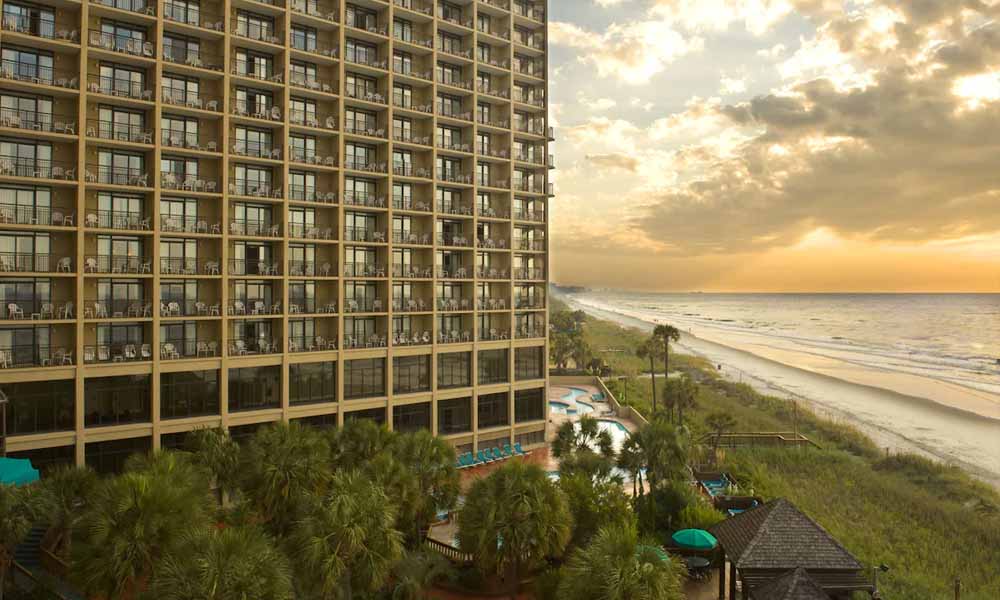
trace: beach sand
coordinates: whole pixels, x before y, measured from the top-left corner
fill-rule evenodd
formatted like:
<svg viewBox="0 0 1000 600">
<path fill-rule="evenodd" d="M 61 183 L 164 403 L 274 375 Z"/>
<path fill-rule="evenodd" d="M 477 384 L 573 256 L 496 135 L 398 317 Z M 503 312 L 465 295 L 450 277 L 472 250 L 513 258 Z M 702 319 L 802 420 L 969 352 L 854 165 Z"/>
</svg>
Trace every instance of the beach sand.
<svg viewBox="0 0 1000 600">
<path fill-rule="evenodd" d="M 991 395 L 920 376 L 884 372 L 844 361 L 789 352 L 750 343 L 741 345 L 741 340 L 710 340 L 686 331 L 677 345 L 680 352 L 701 356 L 722 367 L 720 373 L 728 379 L 749 384 L 761 393 L 799 401 L 820 415 L 855 426 L 889 452 L 911 452 L 961 467 L 974 476 L 1000 488 L 1000 402 Z M 629 316 L 584 305 L 564 296 L 559 296 L 574 308 L 623 325 L 651 331 L 653 324 Z"/>
</svg>

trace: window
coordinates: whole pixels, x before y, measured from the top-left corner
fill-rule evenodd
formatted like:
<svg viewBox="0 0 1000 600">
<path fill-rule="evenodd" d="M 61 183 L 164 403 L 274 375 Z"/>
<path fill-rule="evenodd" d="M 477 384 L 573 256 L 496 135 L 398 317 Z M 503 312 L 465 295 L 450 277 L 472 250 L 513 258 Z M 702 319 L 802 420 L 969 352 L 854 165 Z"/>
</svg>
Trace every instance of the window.
<svg viewBox="0 0 1000 600">
<path fill-rule="evenodd" d="M 393 394 L 402 394 L 430 391 L 430 355 L 422 355 L 414 356 L 394 357 L 393 362 Z"/>
<path fill-rule="evenodd" d="M 30 6 L 5 2 L 3 6 L 3 21 L 6 29 L 12 29 L 19 32 L 28 33 L 32 35 L 52 39 L 55 34 L 55 23 L 54 10 L 48 7 L 40 6 Z"/>
<path fill-rule="evenodd" d="M 53 57 L 51 53 L 17 48 L 4 45 L 0 54 L 4 70 L 10 75 L 17 79 L 33 81 L 37 80 L 51 85 L 53 81 Z"/>
<path fill-rule="evenodd" d="M 335 429 L 337 426 L 337 413 L 329 413 L 310 417 L 305 417 L 293 419 L 291 420 L 306 426 L 321 430 Z"/>
<path fill-rule="evenodd" d="M 168 73 L 164 73 L 162 80 L 162 92 L 164 100 L 177 104 L 185 104 L 190 101 L 196 104 L 200 102 L 200 83 L 197 78 Z"/>
<path fill-rule="evenodd" d="M 236 50 L 235 59 L 236 74 L 248 77 L 262 79 L 267 79 L 272 77 L 274 73 L 274 59 L 272 56 L 240 48 Z"/>
<path fill-rule="evenodd" d="M 361 98 L 372 100 L 374 95 L 378 93 L 378 83 L 376 79 L 370 77 L 366 77 L 349 71 L 346 75 L 345 87 L 348 97 Z"/>
<path fill-rule="evenodd" d="M 461 387 L 468 387 L 472 385 L 471 378 L 471 353 L 467 352 L 438 354 L 438 389 L 445 389 Z"/>
<path fill-rule="evenodd" d="M 3 407 L 6 412 L 7 435 L 21 435 L 60 431 L 70 431 L 74 429 L 75 415 L 74 384 L 73 380 L 46 381 L 10 383 L 0 388 L 8 399 L 8 403 Z"/>
<path fill-rule="evenodd" d="M 521 390 L 515 391 L 515 422 L 520 423 L 530 421 L 543 420 L 545 417 L 545 399 L 544 388 L 536 388 L 538 389 Z"/>
<path fill-rule="evenodd" d="M 346 41 L 345 56 L 347 60 L 352 62 L 369 65 L 374 65 L 378 60 L 378 49 L 376 45 L 349 38 Z"/>
<path fill-rule="evenodd" d="M 93 469 L 99 474 L 117 474 L 123 470 L 126 461 L 131 455 L 148 453 L 152 447 L 152 437 L 140 437 L 138 438 L 125 439 L 100 442 L 89 442 L 85 444 L 85 462 L 87 466 Z"/>
<path fill-rule="evenodd" d="M 515 380 L 519 380 L 538 379 L 544 377 L 544 369 L 545 365 L 544 356 L 544 347 L 527 347 L 515 349 Z"/>
<path fill-rule="evenodd" d="M 318 49 L 318 31 L 314 28 L 308 27 L 301 25 L 293 25 L 291 31 L 291 42 L 293 48 L 309 52 L 316 52 Z"/>
<path fill-rule="evenodd" d="M 463 79 L 462 69 L 461 66 L 439 61 L 437 64 L 437 76 L 438 82 L 450 85 L 461 86 Z"/>
<path fill-rule="evenodd" d="M 366 359 L 350 360 L 345 363 L 344 386 L 344 399 L 353 399 L 384 396 L 386 391 L 385 374 L 385 358 L 376 358 L 374 359 Z"/>
<path fill-rule="evenodd" d="M 462 433 L 470 431 L 472 426 L 471 417 L 471 410 L 472 398 L 459 398 L 459 399 L 438 400 L 438 435 L 444 435 Z"/>
<path fill-rule="evenodd" d="M 141 98 L 145 90 L 145 71 L 127 67 L 123 65 L 103 63 L 99 66 L 99 92 L 103 94 L 129 97 L 134 98 Z"/>
<path fill-rule="evenodd" d="M 404 108 L 413 108 L 413 94 L 412 87 L 407 85 L 394 83 L 393 90 L 393 105 Z"/>
<path fill-rule="evenodd" d="M 345 166 L 352 169 L 363 170 L 375 163 L 377 154 L 375 147 L 366 145 L 349 142 L 345 145 L 346 159 Z"/>
<path fill-rule="evenodd" d="M 409 42 L 413 42 L 413 26 L 411 21 L 399 18 L 395 18 L 393 24 L 393 35 L 395 39 Z"/>
<path fill-rule="evenodd" d="M 479 428 L 485 428 L 501 426 L 509 424 L 509 395 L 506 391 L 482 396 L 478 396 L 477 407 L 478 424 Z"/>
<path fill-rule="evenodd" d="M 446 94 L 438 93 L 436 101 L 438 114 L 451 117 L 458 117 L 462 111 L 462 98 L 458 96 L 454 96 Z"/>
<path fill-rule="evenodd" d="M 5 122 L 18 123 L 21 128 L 51 131 L 53 122 L 53 99 L 49 97 L 25 96 L 9 93 L 0 93 L 0 115 L 4 118 Z M 4 9 L 11 5 L 5 4 Z"/>
<path fill-rule="evenodd" d="M 236 34 L 241 36 L 264 41 L 272 41 L 275 31 L 273 18 L 246 11 L 237 11 Z"/>
<path fill-rule="evenodd" d="M 315 64 L 301 61 L 292 61 L 290 64 L 290 81 L 294 84 L 313 86 L 318 83 L 318 69 Z"/>
<path fill-rule="evenodd" d="M 161 419 L 183 418 L 207 415 L 218 415 L 220 410 L 219 391 L 219 372 L 215 370 L 166 373 L 160 374 L 161 406 Z"/>
<path fill-rule="evenodd" d="M 398 50 L 394 50 L 393 55 L 393 71 L 402 74 L 411 74 L 413 70 L 413 56 L 409 53 Z"/>
<path fill-rule="evenodd" d="M 499 383 L 504 383 L 509 381 L 508 372 L 508 351 L 505 349 L 497 350 L 483 350 L 479 352 L 478 361 L 478 380 L 480 385 Z"/>
<path fill-rule="evenodd" d="M 58 467 L 75 465 L 75 446 L 70 445 L 36 449 L 14 452 L 8 452 L 6 457 L 17 459 L 28 459 L 34 467 L 40 471 L 43 477 L 47 476 L 53 470 Z"/>
<path fill-rule="evenodd" d="M 167 0 L 164 5 L 164 11 L 166 19 L 197 26 L 200 25 L 200 4 L 199 0 Z"/>
<path fill-rule="evenodd" d="M 438 49 L 442 51 L 454 54 L 462 54 L 462 37 L 442 31 L 438 31 Z"/>
<path fill-rule="evenodd" d="M 269 113 L 274 105 L 273 97 L 270 92 L 258 90 L 252 88 L 236 87 L 236 107 L 245 112 L 252 115 L 266 114 Z"/>
<path fill-rule="evenodd" d="M 291 405 L 296 405 L 337 402 L 337 362 L 322 362 L 314 363 L 293 364 L 289 366 L 289 400 Z M 337 414 L 333 414 L 334 420 Z"/>
<path fill-rule="evenodd" d="M 140 177 L 146 176 L 144 165 L 144 155 L 119 151 L 109 151 L 103 150 L 98 152 L 98 171 L 97 175 L 99 183 L 104 183 L 120 185 L 138 185 Z M 190 161 L 196 164 L 198 161 Z"/>
<path fill-rule="evenodd" d="M 163 44 L 163 56 L 165 60 L 178 63 L 193 64 L 200 66 L 200 53 L 201 43 L 199 38 L 193 37 L 182 36 L 175 34 L 164 35 Z"/>
<path fill-rule="evenodd" d="M 431 426 L 431 402 L 412 404 L 393 407 L 393 430 L 404 433 L 417 431 L 421 429 L 429 430 Z"/>
<path fill-rule="evenodd" d="M 150 421 L 150 376 L 146 375 L 87 378 L 84 385 L 85 405 L 85 423 L 87 427 L 98 427 Z"/>
<path fill-rule="evenodd" d="M 36 143 L 32 141 L 12 140 L 0 140 L 0 157 L 6 162 L 7 174 L 33 178 L 41 177 L 52 178 L 52 146 L 47 143 Z M 13 168 L 13 172 L 8 171 Z"/>
<path fill-rule="evenodd" d="M 346 8 L 346 20 L 348 26 L 371 31 L 377 28 L 378 16 L 376 12 L 349 3 Z"/>
<path fill-rule="evenodd" d="M 237 154 L 259 157 L 269 157 L 272 150 L 272 131 L 268 129 L 260 129 L 241 126 L 236 126 L 235 133 L 234 152 Z"/>
<path fill-rule="evenodd" d="M 345 413 L 344 418 L 345 424 L 351 421 L 362 419 L 367 419 L 372 421 L 379 425 L 384 425 L 386 422 L 386 408 L 375 408 L 373 409 L 354 411 Z"/>
<path fill-rule="evenodd" d="M 280 407 L 281 383 L 281 368 L 277 366 L 264 366 L 266 367 L 230 369 L 228 394 L 229 410 L 235 412 Z"/>
<path fill-rule="evenodd" d="M 545 431 L 542 430 L 515 435 L 515 442 L 523 446 L 528 447 L 544 443 L 545 441 Z"/>
</svg>

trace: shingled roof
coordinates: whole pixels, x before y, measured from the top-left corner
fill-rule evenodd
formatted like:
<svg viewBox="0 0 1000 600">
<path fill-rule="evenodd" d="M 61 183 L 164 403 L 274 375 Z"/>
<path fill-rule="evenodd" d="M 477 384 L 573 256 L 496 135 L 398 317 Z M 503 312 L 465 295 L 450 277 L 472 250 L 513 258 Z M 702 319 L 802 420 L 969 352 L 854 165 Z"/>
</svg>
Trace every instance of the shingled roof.
<svg viewBox="0 0 1000 600">
<path fill-rule="evenodd" d="M 830 600 L 830 597 L 815 580 L 811 578 L 805 569 L 799 567 L 751 591 L 752 600 Z"/>
<path fill-rule="evenodd" d="M 821 526 L 803 513 L 786 499 L 777 499 L 720 522 L 709 530 L 717 538 L 732 562 L 741 570 L 785 570 L 802 567 L 810 571 L 860 571 L 863 565 Z"/>
</svg>

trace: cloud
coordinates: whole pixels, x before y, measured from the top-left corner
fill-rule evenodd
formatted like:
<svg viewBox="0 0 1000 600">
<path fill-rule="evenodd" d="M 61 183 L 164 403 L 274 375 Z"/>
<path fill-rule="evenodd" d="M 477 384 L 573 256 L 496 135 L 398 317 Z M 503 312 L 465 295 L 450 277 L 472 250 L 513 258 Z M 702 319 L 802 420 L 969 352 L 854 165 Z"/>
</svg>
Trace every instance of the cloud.
<svg viewBox="0 0 1000 600">
<path fill-rule="evenodd" d="M 704 40 L 699 37 L 685 37 L 665 21 L 636 21 L 623 24 L 613 24 L 603 33 L 586 30 L 576 25 L 563 22 L 550 23 L 550 44 L 574 49 L 580 52 L 579 60 L 596 68 L 598 76 L 603 78 L 613 76 L 628 84 L 639 85 L 647 83 L 680 57 L 703 50 Z"/>
<path fill-rule="evenodd" d="M 709 32 L 723 32 L 735 23 L 742 23 L 746 30 L 756 35 L 762 35 L 793 12 L 794 3 L 787 0 L 655 0 L 650 13 L 690 31 Z"/>
<path fill-rule="evenodd" d="M 724 73 L 720 79 L 719 92 L 720 95 L 733 95 L 745 93 L 748 88 L 748 77 L 744 75 L 739 77 L 728 77 Z"/>
<path fill-rule="evenodd" d="M 758 50 L 756 53 L 757 56 L 766 60 L 773 61 L 784 55 L 787 49 L 785 45 L 781 43 L 777 43 L 769 48 Z"/>
<path fill-rule="evenodd" d="M 630 173 L 635 173 L 638 169 L 640 163 L 638 158 L 622 153 L 616 153 L 612 154 L 603 154 L 587 155 L 586 159 L 589 163 L 602 170 L 607 171 L 622 171 Z"/>
</svg>

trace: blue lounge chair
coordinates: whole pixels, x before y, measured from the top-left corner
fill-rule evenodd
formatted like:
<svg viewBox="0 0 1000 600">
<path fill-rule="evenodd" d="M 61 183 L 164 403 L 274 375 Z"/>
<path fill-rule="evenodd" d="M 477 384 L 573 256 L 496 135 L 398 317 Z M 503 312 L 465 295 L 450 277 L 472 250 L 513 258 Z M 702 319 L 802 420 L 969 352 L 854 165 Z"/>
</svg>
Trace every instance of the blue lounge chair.
<svg viewBox="0 0 1000 600">
<path fill-rule="evenodd" d="M 524 456 L 526 453 L 522 448 L 520 443 L 519 442 L 515 442 L 514 446 L 514 450 L 515 454 Z"/>
<path fill-rule="evenodd" d="M 504 444 L 503 449 L 503 454 L 505 458 L 509 458 L 514 456 L 514 453 L 510 445 L 511 444 Z"/>
<path fill-rule="evenodd" d="M 492 456 L 494 460 L 502 460 L 507 457 L 505 457 L 499 448 L 495 447 L 492 450 Z"/>
<path fill-rule="evenodd" d="M 483 450 L 479 450 L 476 455 L 477 461 L 481 464 L 487 464 L 493 461 L 492 459 L 485 457 Z"/>
<path fill-rule="evenodd" d="M 466 468 L 470 467 L 474 464 L 474 460 L 470 452 L 466 452 L 460 456 L 460 460 L 461 468 Z"/>
</svg>

